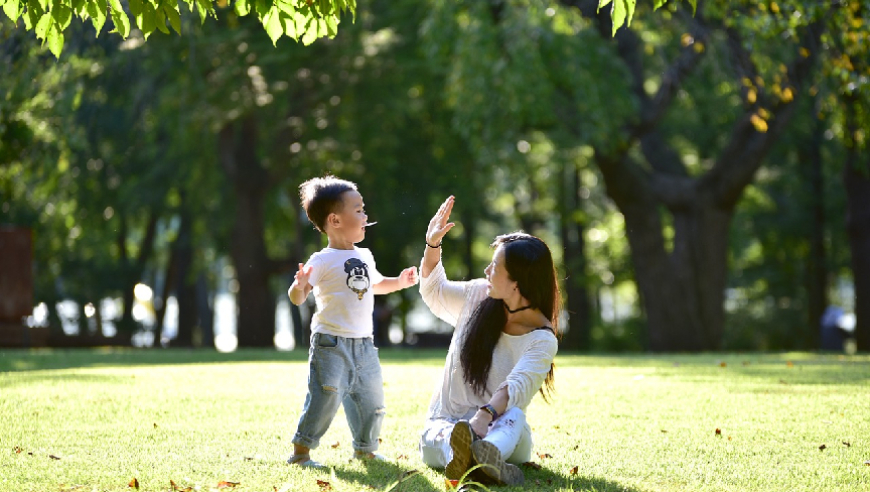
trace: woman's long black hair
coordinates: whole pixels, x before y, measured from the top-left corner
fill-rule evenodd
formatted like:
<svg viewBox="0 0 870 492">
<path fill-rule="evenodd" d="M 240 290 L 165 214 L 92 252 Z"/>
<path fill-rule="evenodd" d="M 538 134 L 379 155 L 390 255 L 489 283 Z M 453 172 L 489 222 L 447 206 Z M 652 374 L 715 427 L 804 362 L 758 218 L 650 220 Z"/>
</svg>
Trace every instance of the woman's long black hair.
<svg viewBox="0 0 870 492">
<path fill-rule="evenodd" d="M 491 248 L 503 247 L 506 269 L 511 280 L 516 282 L 521 295 L 529 301 L 531 306 L 540 310 L 552 325 L 555 335 L 559 333 L 557 324 L 561 305 L 561 299 L 552 256 L 548 247 L 540 238 L 521 232 L 516 232 L 496 237 Z M 492 354 L 506 324 L 507 314 L 503 300 L 487 297 L 478 306 L 470 317 L 467 330 L 460 349 L 460 356 L 465 382 L 471 386 L 476 395 L 482 396 L 485 392 L 488 374 L 492 364 Z M 554 364 L 551 368 L 540 391 L 545 401 L 549 401 L 548 395 L 554 390 Z"/>
</svg>

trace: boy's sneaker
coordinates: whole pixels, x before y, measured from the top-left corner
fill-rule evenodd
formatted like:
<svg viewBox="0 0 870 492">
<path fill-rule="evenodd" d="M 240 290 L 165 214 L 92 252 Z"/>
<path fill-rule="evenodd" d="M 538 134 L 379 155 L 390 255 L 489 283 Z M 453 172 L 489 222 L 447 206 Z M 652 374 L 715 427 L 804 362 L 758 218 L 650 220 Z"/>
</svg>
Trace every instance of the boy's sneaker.
<svg viewBox="0 0 870 492">
<path fill-rule="evenodd" d="M 482 465 L 479 470 L 500 485 L 521 485 L 524 481 L 524 476 L 522 471 L 516 466 L 508 463 L 502 459 L 500 450 L 495 445 L 488 441 L 482 440 L 478 440 L 471 445 L 472 456 L 475 461 Z"/>
<path fill-rule="evenodd" d="M 452 458 L 445 468 L 445 474 L 449 480 L 458 480 L 473 466 L 472 459 L 472 444 L 475 439 L 475 435 L 470 425 L 467 421 L 459 421 L 455 425 L 451 433 L 450 440 L 450 444 L 453 454 Z"/>
<path fill-rule="evenodd" d="M 322 469 L 326 468 L 324 465 L 311 459 L 309 455 L 292 455 L 287 461 L 287 463 L 293 466 L 299 466 L 305 468 L 318 469 Z"/>
</svg>

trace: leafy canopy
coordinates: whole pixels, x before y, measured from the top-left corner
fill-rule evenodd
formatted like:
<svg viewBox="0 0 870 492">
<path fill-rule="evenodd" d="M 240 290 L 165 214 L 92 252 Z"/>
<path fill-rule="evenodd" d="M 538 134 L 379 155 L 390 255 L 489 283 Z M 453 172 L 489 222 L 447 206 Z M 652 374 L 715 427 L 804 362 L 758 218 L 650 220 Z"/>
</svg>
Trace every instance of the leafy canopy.
<svg viewBox="0 0 870 492">
<path fill-rule="evenodd" d="M 37 38 L 48 44 L 50 51 L 58 58 L 64 47 L 64 33 L 76 16 L 83 22 L 90 19 L 98 37 L 110 17 L 114 27 L 110 32 L 120 34 L 125 40 L 129 35 L 134 23 L 147 39 L 156 30 L 169 35 L 170 28 L 180 35 L 182 30 L 181 8 L 179 0 L 128 0 L 126 11 L 121 0 L 0 0 L 0 4 L 7 17 L 17 24 L 21 18 L 27 31 L 34 31 Z M 216 18 L 218 8 L 229 8 L 231 1 L 233 13 L 242 17 L 254 13 L 274 44 L 284 35 L 307 45 L 322 37 L 332 38 L 336 35 L 341 14 L 347 12 L 355 16 L 357 7 L 356 0 L 183 0 L 192 14 L 196 12 L 203 24 L 208 16 Z M 599 10 L 610 5 L 614 36 L 621 26 L 630 25 L 638 0 L 599 0 Z M 649 0 L 657 10 L 668 0 Z M 698 0 L 687 0 L 695 9 Z"/>
</svg>

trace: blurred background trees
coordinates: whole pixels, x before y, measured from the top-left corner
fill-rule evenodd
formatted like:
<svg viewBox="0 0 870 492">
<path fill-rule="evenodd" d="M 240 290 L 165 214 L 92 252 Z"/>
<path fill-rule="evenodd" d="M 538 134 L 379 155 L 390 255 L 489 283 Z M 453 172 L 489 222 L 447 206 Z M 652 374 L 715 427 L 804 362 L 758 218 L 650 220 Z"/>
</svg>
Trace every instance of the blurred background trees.
<svg viewBox="0 0 870 492">
<path fill-rule="evenodd" d="M 870 101 L 870 9 L 858 2 L 699 2 L 694 13 L 689 3 L 639 4 L 629 27 L 613 32 L 612 11 L 585 0 L 358 1 L 355 22 L 343 22 L 335 37 L 304 46 L 282 37 L 275 46 L 257 18 L 218 8 L 217 19 L 205 23 L 181 11 L 182 36 L 101 36 L 75 22 L 67 28 L 62 56 L 57 60 L 35 36 L 3 19 L 0 28 L 0 222 L 34 230 L 34 298 L 58 341 L 115 334 L 120 343 L 183 346 L 211 345 L 229 318 L 241 346 L 274 346 L 276 333 L 291 326 L 297 346 L 305 346 L 311 307 L 290 306 L 285 297 L 295 266 L 324 244 L 298 207 L 298 183 L 328 172 L 358 182 L 374 225 L 362 245 L 373 249 L 381 272 L 390 275 L 419 262 L 424 227 L 439 202 L 454 193 L 458 226 L 445 242 L 444 261 L 452 278 L 481 277 L 495 235 L 520 228 L 546 239 L 558 257 L 567 314 L 563 350 L 821 349 L 819 321 L 828 305 L 837 304 L 854 314 L 859 349 L 870 350 L 870 154 L 867 147 Z M 386 297 L 387 321 L 413 341 L 415 332 L 444 329 L 419 313 L 415 290 Z"/>
</svg>

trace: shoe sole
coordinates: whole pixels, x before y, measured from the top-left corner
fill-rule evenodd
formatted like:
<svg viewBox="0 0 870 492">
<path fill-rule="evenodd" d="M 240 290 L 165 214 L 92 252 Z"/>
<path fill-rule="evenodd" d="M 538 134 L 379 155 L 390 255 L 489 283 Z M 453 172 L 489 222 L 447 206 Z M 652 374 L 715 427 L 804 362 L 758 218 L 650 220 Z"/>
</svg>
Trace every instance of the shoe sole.
<svg viewBox="0 0 870 492">
<path fill-rule="evenodd" d="M 473 441 L 473 432 L 468 422 L 460 421 L 454 427 L 451 433 L 450 441 L 450 445 L 453 452 L 453 457 L 444 470 L 448 479 L 455 480 L 459 480 L 467 471 L 471 462 L 472 454 L 471 448 Z"/>
<path fill-rule="evenodd" d="M 287 460 L 287 463 L 292 466 L 297 466 L 302 468 L 313 469 L 322 469 L 326 468 L 325 465 L 310 459 L 294 462 L 293 463 L 292 458 Z"/>
<path fill-rule="evenodd" d="M 473 443 L 471 447 L 472 457 L 476 462 L 482 465 L 480 470 L 500 485 L 520 485 L 524 483 L 524 476 L 521 470 L 516 466 L 508 463 L 504 461 L 498 448 L 490 442 L 482 440 Z"/>
</svg>

